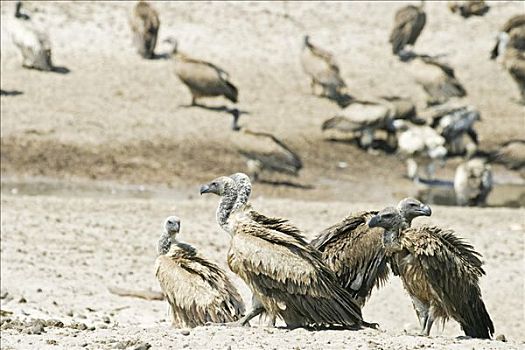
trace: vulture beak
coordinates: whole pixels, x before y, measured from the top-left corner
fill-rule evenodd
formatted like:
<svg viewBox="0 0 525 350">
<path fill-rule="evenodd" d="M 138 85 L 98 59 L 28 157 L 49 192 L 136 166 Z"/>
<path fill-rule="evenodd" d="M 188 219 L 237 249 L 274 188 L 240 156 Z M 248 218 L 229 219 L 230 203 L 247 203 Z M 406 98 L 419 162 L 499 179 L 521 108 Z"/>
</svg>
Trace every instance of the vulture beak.
<svg viewBox="0 0 525 350">
<path fill-rule="evenodd" d="M 200 188 L 200 193 L 201 195 L 206 193 L 210 193 L 210 186 L 208 185 L 202 185 Z"/>
<path fill-rule="evenodd" d="M 377 215 L 376 215 L 372 217 L 368 223 L 368 226 L 371 228 L 378 227 L 379 220 L 379 216 Z"/>
<path fill-rule="evenodd" d="M 421 210 L 420 208 L 420 213 L 421 211 L 422 215 L 427 216 L 431 216 L 432 212 L 431 208 L 429 207 L 431 206 L 426 205 L 422 205 Z"/>
</svg>

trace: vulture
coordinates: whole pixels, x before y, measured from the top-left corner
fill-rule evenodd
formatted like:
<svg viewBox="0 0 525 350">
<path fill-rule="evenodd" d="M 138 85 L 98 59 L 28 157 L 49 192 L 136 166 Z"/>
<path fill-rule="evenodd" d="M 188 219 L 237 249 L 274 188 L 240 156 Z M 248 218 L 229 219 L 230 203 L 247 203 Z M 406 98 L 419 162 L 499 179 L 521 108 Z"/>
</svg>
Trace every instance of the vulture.
<svg viewBox="0 0 525 350">
<path fill-rule="evenodd" d="M 385 283 L 389 276 L 388 259 L 382 243 L 383 229 L 377 228 L 369 228 L 367 224 L 370 219 L 379 212 L 375 211 L 365 211 L 351 214 L 339 222 L 321 232 L 310 244 L 321 252 L 323 260 L 336 275 L 340 284 L 344 288 L 355 298 L 359 305 L 363 307 L 366 301 L 370 296 L 374 287 L 379 288 Z M 431 209 L 417 200 L 410 198 L 406 198 L 398 203 L 398 208 L 409 227 L 414 217 L 431 215 Z"/>
<path fill-rule="evenodd" d="M 316 326 L 320 327 L 333 325 L 358 328 L 362 326 L 373 327 L 376 326 L 363 321 L 360 308 L 350 294 L 339 285 L 333 272 L 324 264 L 318 251 L 309 245 L 301 235 L 287 233 L 267 227 L 253 220 L 241 210 L 232 212 L 236 202 L 238 190 L 234 180 L 229 177 L 222 176 L 201 187 L 200 194 L 212 193 L 221 197 L 216 216 L 219 226 L 231 235 L 228 262 L 230 269 L 240 277 L 250 288 L 254 296 L 271 318 L 281 317 L 289 328 Z"/>
<path fill-rule="evenodd" d="M 190 57 L 178 51 L 178 44 L 176 39 L 172 38 L 164 40 L 173 46 L 171 53 L 175 63 L 175 73 L 180 80 L 188 87 L 192 96 L 191 106 L 197 105 L 197 99 L 203 97 L 211 97 L 222 96 L 236 104 L 238 100 L 238 89 L 229 80 L 229 74 L 218 66 L 208 62 Z"/>
<path fill-rule="evenodd" d="M 176 328 L 202 326 L 209 322 L 216 323 L 227 323 L 239 320 L 245 312 L 244 303 L 236 288 L 224 272 L 215 264 L 201 257 L 192 246 L 177 241 L 176 236 L 179 232 L 180 226 L 180 218 L 171 215 L 165 220 L 164 231 L 158 243 L 158 255 L 155 265 L 155 274 L 166 297 L 170 307 L 172 323 Z"/>
<path fill-rule="evenodd" d="M 490 8 L 483 0 L 470 0 L 466 1 L 448 1 L 448 7 L 452 13 L 459 13 L 462 17 L 467 18 L 474 16 L 482 16 L 488 12 Z"/>
<path fill-rule="evenodd" d="M 310 76 L 312 93 L 315 93 L 315 88 L 318 84 L 322 89 L 322 96 L 337 98 L 341 91 L 346 85 L 340 75 L 340 70 L 332 54 L 320 48 L 315 46 L 311 43 L 308 34 L 304 38 L 303 47 L 301 57 L 301 64 L 306 74 Z"/>
<path fill-rule="evenodd" d="M 435 164 L 436 160 L 443 162 L 447 153 L 445 146 L 445 138 L 441 136 L 438 132 L 429 126 L 425 125 L 422 126 L 412 125 L 403 120 L 395 120 L 394 127 L 398 132 L 398 150 L 399 154 L 407 159 L 407 174 L 409 178 L 419 181 L 418 163 L 425 163 L 427 175 L 432 180 L 434 176 Z"/>
<path fill-rule="evenodd" d="M 270 133 L 243 129 L 236 134 L 232 139 L 234 146 L 240 155 L 246 159 L 248 172 L 253 181 L 259 181 L 261 171 L 267 171 L 280 173 L 297 176 L 303 165 L 299 155 L 292 150 L 282 141 Z"/>
<path fill-rule="evenodd" d="M 474 128 L 474 124 L 481 119 L 479 111 L 472 106 L 455 106 L 451 105 L 436 109 L 432 117 L 431 125 L 441 136 L 445 138 L 448 154 L 462 154 L 466 152 L 468 156 L 472 155 L 475 151 L 479 143 L 477 133 Z M 465 148 L 463 140 L 465 134 L 469 136 L 474 143 L 474 147 L 469 147 Z"/>
<path fill-rule="evenodd" d="M 495 45 L 491 52 L 490 59 L 495 59 L 499 56 L 503 54 L 504 49 L 507 44 L 510 32 L 514 29 L 525 28 L 525 14 L 520 14 L 512 17 L 504 24 L 497 36 L 497 40 Z M 518 40 L 514 43 L 521 46 L 517 47 L 517 49 L 525 50 L 525 39 Z"/>
<path fill-rule="evenodd" d="M 142 0 L 137 3 L 132 12 L 129 21 L 130 26 L 133 33 L 133 42 L 140 56 L 150 59 L 154 58 L 154 54 L 160 23 L 159 17 L 157 12 L 151 5 Z"/>
<path fill-rule="evenodd" d="M 53 71 L 53 66 L 51 56 L 51 44 L 48 36 L 46 32 L 34 24 L 29 15 L 23 12 L 22 7 L 22 2 L 18 1 L 15 6 L 15 19 L 8 23 L 8 28 L 12 42 L 20 51 L 22 55 L 22 67 L 29 68 L 45 71 Z"/>
<path fill-rule="evenodd" d="M 368 225 L 372 228 L 380 227 L 385 229 L 382 239 L 384 247 L 394 264 L 406 290 L 410 296 L 424 335 L 429 335 L 434 321 L 440 318 L 445 321 L 449 318 L 456 319 L 467 336 L 478 338 L 490 338 L 494 332 L 494 326 L 483 302 L 479 285 L 479 279 L 484 273 L 479 253 L 475 251 L 473 247 L 460 238 L 452 231 L 430 226 L 425 226 L 414 228 L 408 227 L 401 214 L 396 208 L 389 207 L 384 209 L 371 218 Z"/>
<path fill-rule="evenodd" d="M 410 100 L 396 96 L 389 96 L 376 99 L 352 100 L 349 105 L 337 113 L 337 115 L 324 121 L 321 127 L 322 131 L 336 130 L 343 133 L 350 133 L 358 138 L 360 147 L 367 149 L 370 147 L 375 139 L 375 130 L 385 130 L 388 135 L 388 143 L 392 145 L 395 134 L 392 122 L 396 119 L 416 120 L 415 105 Z"/>
<path fill-rule="evenodd" d="M 460 164 L 456 170 L 454 180 L 454 192 L 455 190 L 457 204 L 463 206 L 480 206 L 486 204 L 486 200 L 493 186 L 491 167 L 483 159 L 475 158 Z"/>
<path fill-rule="evenodd" d="M 503 164 L 508 168 L 514 170 L 521 170 L 525 168 L 525 140 L 510 140 L 512 141 L 505 142 L 497 151 L 493 153 L 492 158 L 495 163 Z"/>
<path fill-rule="evenodd" d="M 423 8 L 424 6 L 424 2 L 423 0 L 419 6 L 410 5 L 400 8 L 396 13 L 394 19 L 394 26 L 390 35 L 389 41 L 392 45 L 392 51 L 394 55 L 403 56 L 405 46 L 409 45 L 413 46 L 421 33 L 426 23 L 426 15 Z"/>
<path fill-rule="evenodd" d="M 455 76 L 454 69 L 448 65 L 438 61 L 434 58 L 427 56 L 417 56 L 410 60 L 409 70 L 418 84 L 421 85 L 428 96 L 427 103 L 429 105 L 443 104 L 453 97 L 465 97 L 467 93 L 465 89 Z"/>
</svg>

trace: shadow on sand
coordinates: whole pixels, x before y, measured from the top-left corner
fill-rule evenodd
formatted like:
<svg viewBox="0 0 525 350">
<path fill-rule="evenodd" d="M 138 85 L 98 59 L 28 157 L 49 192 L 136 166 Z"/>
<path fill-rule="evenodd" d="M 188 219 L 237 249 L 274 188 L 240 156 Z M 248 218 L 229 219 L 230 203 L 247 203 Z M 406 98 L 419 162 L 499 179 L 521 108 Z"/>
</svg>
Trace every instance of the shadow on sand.
<svg viewBox="0 0 525 350">
<path fill-rule="evenodd" d="M 23 94 L 23 92 L 16 90 L 4 90 L 0 89 L 0 95 L 3 96 L 15 96 Z"/>
<path fill-rule="evenodd" d="M 259 180 L 258 183 L 265 184 L 273 186 L 281 186 L 294 188 L 308 190 L 314 189 L 314 185 L 306 185 L 289 181 L 284 181 L 264 180 Z"/>
</svg>

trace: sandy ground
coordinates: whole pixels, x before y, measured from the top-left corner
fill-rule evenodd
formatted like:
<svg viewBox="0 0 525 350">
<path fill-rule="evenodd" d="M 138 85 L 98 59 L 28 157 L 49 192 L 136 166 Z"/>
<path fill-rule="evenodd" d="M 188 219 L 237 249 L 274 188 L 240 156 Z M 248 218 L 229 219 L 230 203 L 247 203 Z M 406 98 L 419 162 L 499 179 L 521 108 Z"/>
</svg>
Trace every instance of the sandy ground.
<svg viewBox="0 0 525 350">
<path fill-rule="evenodd" d="M 244 162 L 232 148 L 231 115 L 200 108 L 187 108 L 190 92 L 175 78 L 171 60 L 142 60 L 133 51 L 127 18 L 133 2 L 26 2 L 36 21 L 49 29 L 55 64 L 68 74 L 38 72 L 21 68 L 19 54 L 7 36 L 14 3 L 2 1 L 1 6 L 1 89 L 19 93 L 1 97 L 1 173 L 2 177 L 1 236 L 1 309 L 12 313 L 2 327 L 1 349 L 82 348 L 94 349 L 135 348 L 145 341 L 155 348 L 228 349 L 332 349 L 351 348 L 374 349 L 511 349 L 524 348 L 524 253 L 525 213 L 523 209 L 498 208 L 468 209 L 436 206 L 430 222 L 455 229 L 483 254 L 487 273 L 480 285 L 498 334 L 504 334 L 509 342 L 462 339 L 459 327 L 452 320 L 442 329 L 437 325 L 430 338 L 415 336 L 417 320 L 406 294 L 397 278 L 375 293 L 363 312 L 367 320 L 380 323 L 382 331 L 311 331 L 258 328 L 201 327 L 186 333 L 168 326 L 165 303 L 118 297 L 107 292 L 108 285 L 136 289 L 159 289 L 153 274 L 154 249 L 164 217 L 174 213 L 183 218 L 181 239 L 195 245 L 206 256 L 224 267 L 228 241 L 214 221 L 215 199 L 197 197 L 198 185 L 219 175 L 244 170 Z M 340 109 L 335 103 L 310 95 L 309 83 L 300 66 L 299 56 L 303 34 L 309 33 L 313 42 L 335 53 L 350 93 L 358 97 L 393 94 L 412 97 L 421 111 L 426 96 L 413 81 L 407 67 L 392 56 L 387 41 L 395 10 L 404 4 L 397 2 L 317 3 L 166 2 L 154 4 L 161 16 L 160 40 L 175 35 L 183 52 L 215 63 L 227 70 L 240 91 L 241 126 L 275 133 L 300 153 L 305 165 L 298 178 L 290 179 L 266 174 L 266 178 L 282 185 L 263 183 L 254 185 L 254 204 L 266 213 L 291 218 L 310 236 L 354 210 L 384 207 L 420 190 L 404 177 L 404 165 L 397 156 L 364 152 L 351 144 L 328 142 L 319 130 L 322 122 Z M 464 100 L 480 109 L 483 121 L 478 124 L 482 149 L 489 150 L 509 139 L 525 137 L 525 109 L 513 101 L 520 95 L 513 81 L 499 64 L 488 59 L 497 30 L 510 16 L 525 10 L 521 2 L 495 2 L 486 16 L 465 20 L 449 13 L 445 3 L 427 2 L 428 24 L 417 43 L 416 52 L 444 55 L 469 93 Z M 524 179 L 517 173 L 493 167 L 496 186 L 488 201 L 494 206 L 525 203 Z M 437 173 L 440 180 L 451 180 L 459 159 L 452 159 Z M 246 302 L 250 300 L 247 287 L 232 275 Z M 47 320 L 46 331 L 38 336 L 39 326 L 30 320 L 37 318 Z M 233 106 L 221 99 L 203 101 L 209 106 Z M 57 327 L 53 319 L 59 319 L 65 326 Z M 168 48 L 160 44 L 159 53 Z"/>
<path fill-rule="evenodd" d="M 421 348 L 444 349 L 516 349 L 524 346 L 523 326 L 524 316 L 523 252 L 525 228 L 523 209 L 473 209 L 434 207 L 433 217 L 418 220 L 418 224 L 438 224 L 455 230 L 470 241 L 483 256 L 487 275 L 480 279 L 483 297 L 496 328 L 496 335 L 504 334 L 509 342 L 460 339 L 462 333 L 455 321 L 449 321 L 443 329 L 437 324 L 430 338 L 415 336 L 418 330 L 417 321 L 408 296 L 397 278 L 392 277 L 385 287 L 375 292 L 363 311 L 365 319 L 379 323 L 383 331 L 321 331 L 267 329 L 252 322 L 252 328 L 230 328 L 218 326 L 198 327 L 185 336 L 180 330 L 171 328 L 167 319 L 165 302 L 148 301 L 111 295 L 106 288 L 112 286 L 142 290 L 159 288 L 153 272 L 155 246 L 163 219 L 169 214 L 178 214 L 182 219 L 181 239 L 197 247 L 201 253 L 227 270 L 248 304 L 250 300 L 249 290 L 243 282 L 229 271 L 226 264 L 228 237 L 213 220 L 217 198 L 207 197 L 192 199 L 138 199 L 134 198 L 31 196 L 4 194 L 2 198 L 2 238 L 1 242 L 2 310 L 14 312 L 10 317 L 24 322 L 20 330 L 2 327 L 2 349 L 78 348 L 97 349 L 126 348 L 146 341 L 156 349 L 178 348 L 205 349 L 298 349 L 334 349 L 351 348 L 374 349 L 414 349 Z M 310 236 L 355 210 L 376 208 L 380 204 L 333 202 L 313 202 L 257 198 L 253 203 L 260 211 L 290 218 Z M 38 335 L 26 335 L 31 332 L 30 319 L 61 320 L 66 327 L 45 327 L 45 333 Z M 80 331 L 75 323 L 85 323 L 88 329 Z M 54 339 L 59 345 L 49 345 Z"/>
</svg>

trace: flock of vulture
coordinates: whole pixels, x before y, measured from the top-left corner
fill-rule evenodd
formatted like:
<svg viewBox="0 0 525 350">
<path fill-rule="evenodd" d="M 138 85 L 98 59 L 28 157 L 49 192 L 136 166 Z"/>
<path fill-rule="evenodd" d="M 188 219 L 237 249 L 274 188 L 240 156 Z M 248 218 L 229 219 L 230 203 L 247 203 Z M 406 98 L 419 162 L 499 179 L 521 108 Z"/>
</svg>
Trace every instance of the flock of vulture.
<svg viewBox="0 0 525 350">
<path fill-rule="evenodd" d="M 481 120 L 479 111 L 475 107 L 462 103 L 460 99 L 468 93 L 455 76 L 453 68 L 433 57 L 414 53 L 412 48 L 425 27 L 427 17 L 423 0 L 419 6 L 410 5 L 400 8 L 395 14 L 393 28 L 389 39 L 393 54 L 399 56 L 428 96 L 427 109 L 419 113 L 411 99 L 392 96 L 357 98 L 347 93 L 347 85 L 341 76 L 339 66 L 331 53 L 313 44 L 309 36 L 305 36 L 300 60 L 305 72 L 310 77 L 312 93 L 325 97 L 338 103 L 342 108 L 335 116 L 323 122 L 321 128 L 328 138 L 335 139 L 342 137 L 356 139 L 361 148 L 371 151 L 374 145 L 382 144 L 386 150 L 396 151 L 407 162 L 407 177 L 419 182 L 421 167 L 425 170 L 427 179 L 433 180 L 436 164 L 443 165 L 447 156 L 461 155 L 467 159 L 457 168 L 454 184 L 458 205 L 483 205 L 492 188 L 491 161 L 500 162 L 513 169 L 525 168 L 525 140 L 510 140 L 494 153 L 479 152 L 475 124 Z M 303 167 L 302 158 L 284 142 L 269 132 L 244 129 L 231 139 L 239 154 L 246 160 L 248 173 L 255 182 L 263 171 L 277 172 L 296 176 Z M 170 37 L 164 40 L 173 47 L 165 56 L 173 58 L 175 74 L 188 88 L 192 97 L 190 104 L 203 107 L 197 100 L 206 97 L 222 96 L 235 104 L 238 100 L 238 88 L 231 82 L 228 72 L 211 63 L 189 56 L 179 51 L 176 38 Z M 518 14 L 509 19 L 502 27 L 494 47 L 490 54 L 491 59 L 499 58 L 510 75 L 518 84 L 521 94 L 521 103 L 525 102 L 525 14 Z M 24 67 L 52 71 L 51 48 L 48 36 L 34 25 L 29 14 L 23 11 L 21 2 L 16 2 L 15 20 L 10 26 L 11 38 L 22 54 Z M 133 9 L 129 21 L 136 50 L 143 58 L 154 58 L 160 21 L 157 11 L 145 1 L 139 1 Z M 482 16 L 490 10 L 484 1 L 448 2 L 450 10 L 464 17 Z M 233 115 L 233 131 L 242 130 L 238 123 L 240 111 L 236 108 L 224 108 Z M 386 140 L 380 140 L 379 134 L 386 134 Z M 464 143 L 466 136 L 471 141 Z"/>
<path fill-rule="evenodd" d="M 177 240 L 181 225 L 179 217 L 171 216 L 164 221 L 164 231 L 159 239 L 155 271 L 156 276 L 169 304 L 172 323 L 175 327 L 194 327 L 211 323 L 247 326 L 252 318 L 266 319 L 269 326 L 275 326 L 277 319 L 283 320 L 288 328 L 304 327 L 316 329 L 339 328 L 345 329 L 378 328 L 377 324 L 363 320 L 361 311 L 375 288 L 380 288 L 392 273 L 400 278 L 411 299 L 421 326 L 421 334 L 429 336 L 434 321 L 452 318 L 458 322 L 467 336 L 479 338 L 492 338 L 494 327 L 481 296 L 479 279 L 484 273 L 479 253 L 452 231 L 434 226 L 411 227 L 414 218 L 432 215 L 431 208 L 415 199 L 405 198 L 395 207 L 388 207 L 380 211 L 364 211 L 351 214 L 321 232 L 309 243 L 298 228 L 284 218 L 266 216 L 256 211 L 249 202 L 252 188 L 250 178 L 245 173 L 237 173 L 219 177 L 200 187 L 200 194 L 214 194 L 220 197 L 216 215 L 217 224 L 230 235 L 230 244 L 227 257 L 228 267 L 247 284 L 252 293 L 252 309 L 246 312 L 243 300 L 226 273 L 217 266 L 200 255 L 195 248 Z"/>
</svg>

